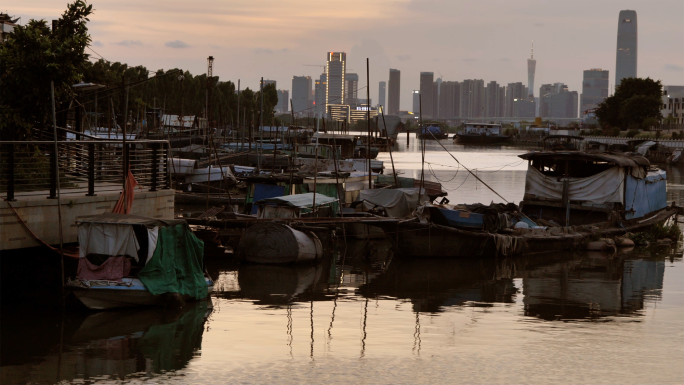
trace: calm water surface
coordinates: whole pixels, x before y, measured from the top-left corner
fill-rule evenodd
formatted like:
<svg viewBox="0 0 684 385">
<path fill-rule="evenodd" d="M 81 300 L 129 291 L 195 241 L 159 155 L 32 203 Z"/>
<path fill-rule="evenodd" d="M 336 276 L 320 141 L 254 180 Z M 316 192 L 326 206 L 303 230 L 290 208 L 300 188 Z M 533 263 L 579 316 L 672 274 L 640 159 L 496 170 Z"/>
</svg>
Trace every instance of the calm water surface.
<svg viewBox="0 0 684 385">
<path fill-rule="evenodd" d="M 586 383 L 607 384 L 682 383 L 684 376 L 684 267 L 681 248 L 659 248 L 625 250 L 614 256 L 584 252 L 508 259 L 460 260 L 415 260 L 395 258 L 388 243 L 349 242 L 341 245 L 320 264 L 294 267 L 239 265 L 228 259 L 208 259 L 206 268 L 218 284 L 210 302 L 197 303 L 181 310 L 141 309 L 95 313 L 46 313 L 29 305 L 2 308 L 1 384 L 28 383 L 404 383 L 500 383 L 513 384 Z M 442 141 L 467 167 L 478 168 L 478 176 L 514 203 L 522 199 L 525 166 L 516 155 L 525 151 L 518 148 L 464 148 Z M 432 180 L 443 179 L 452 203 L 501 200 L 452 166 L 456 163 L 442 152 L 427 152 L 426 161 L 433 164 Z M 420 155 L 412 143 L 408 150 L 394 153 L 397 168 L 409 176 L 420 172 Z M 670 200 L 680 200 L 683 187 L 680 171 L 668 169 Z"/>
</svg>

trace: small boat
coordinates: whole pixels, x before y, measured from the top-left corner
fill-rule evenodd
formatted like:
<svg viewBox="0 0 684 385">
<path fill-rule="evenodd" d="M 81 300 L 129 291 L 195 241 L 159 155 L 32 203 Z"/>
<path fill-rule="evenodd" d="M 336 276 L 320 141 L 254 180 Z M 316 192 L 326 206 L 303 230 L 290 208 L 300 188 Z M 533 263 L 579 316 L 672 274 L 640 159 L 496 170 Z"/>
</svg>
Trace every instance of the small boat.
<svg viewBox="0 0 684 385">
<path fill-rule="evenodd" d="M 440 127 L 436 125 L 425 125 L 420 128 L 420 131 L 416 135 L 419 139 L 436 140 L 444 139 L 448 139 L 448 133 L 442 132 Z"/>
<path fill-rule="evenodd" d="M 457 133 L 454 137 L 454 142 L 460 144 L 496 144 L 510 141 L 511 137 L 507 135 L 503 135 L 501 132 L 501 124 L 473 123 L 469 123 L 467 122 L 462 132 Z"/>
<path fill-rule="evenodd" d="M 213 290 L 213 281 L 204 272 L 203 262 L 204 244 L 192 234 L 186 222 L 182 219 L 166 220 L 126 214 L 105 213 L 100 215 L 83 217 L 78 221 L 79 263 L 76 278 L 67 282 L 66 286 L 87 308 L 101 310 L 134 306 L 148 306 L 163 305 L 172 301 L 204 300 Z"/>
<path fill-rule="evenodd" d="M 365 222 L 371 225 L 381 227 L 399 255 L 419 257 L 464 257 L 509 256 L 570 250 L 580 247 L 588 239 L 598 235 L 608 237 L 644 231 L 654 225 L 664 224 L 677 216 L 678 208 L 667 206 L 665 171 L 652 167 L 646 158 L 637 154 L 596 153 L 576 151 L 535 151 L 519 156 L 529 161 L 524 198 L 520 204 L 464 205 L 453 207 L 442 205 L 424 205 L 418 208 L 416 217 L 409 219 L 391 219 Z"/>
</svg>

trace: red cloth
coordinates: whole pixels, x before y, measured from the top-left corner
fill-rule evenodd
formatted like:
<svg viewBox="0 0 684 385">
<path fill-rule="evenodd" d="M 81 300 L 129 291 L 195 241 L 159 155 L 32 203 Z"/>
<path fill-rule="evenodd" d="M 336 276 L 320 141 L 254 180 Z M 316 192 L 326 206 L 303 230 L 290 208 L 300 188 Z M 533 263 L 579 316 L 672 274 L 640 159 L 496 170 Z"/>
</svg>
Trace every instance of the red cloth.
<svg viewBox="0 0 684 385">
<path fill-rule="evenodd" d="M 131 265 L 130 259 L 124 256 L 118 256 L 116 257 L 109 257 L 102 265 L 98 266 L 91 263 L 85 258 L 80 258 L 76 276 L 81 279 L 86 280 L 97 280 L 120 281 L 124 277 L 130 275 Z"/>
<path fill-rule="evenodd" d="M 124 191 L 121 195 L 114 208 L 112 212 L 115 213 L 125 214 L 129 214 L 131 209 L 134 197 L 134 188 L 139 185 L 129 168 L 126 182 L 126 186 Z M 124 197 L 125 199 L 125 206 L 124 203 Z"/>
</svg>

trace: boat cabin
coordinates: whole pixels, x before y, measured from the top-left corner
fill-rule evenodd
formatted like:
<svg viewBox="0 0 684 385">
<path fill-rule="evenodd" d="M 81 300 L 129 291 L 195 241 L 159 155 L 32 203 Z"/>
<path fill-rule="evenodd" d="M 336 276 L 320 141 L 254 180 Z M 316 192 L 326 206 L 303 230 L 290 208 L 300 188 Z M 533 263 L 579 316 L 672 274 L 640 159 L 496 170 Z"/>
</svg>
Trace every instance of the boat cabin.
<svg viewBox="0 0 684 385">
<path fill-rule="evenodd" d="M 641 218 L 666 207 L 666 171 L 651 167 L 649 162 L 645 157 L 635 154 L 591 153 L 572 151 L 543 151 L 524 154 L 519 157 L 528 161 L 524 199 L 520 205 L 522 212 L 540 224 L 555 226 L 582 225 L 610 221 L 620 221 Z"/>
<path fill-rule="evenodd" d="M 254 202 L 257 209 L 257 218 L 261 219 L 270 218 L 290 218 L 313 217 L 335 217 L 337 212 L 337 206 L 338 200 L 319 193 L 307 193 L 301 194 L 267 198 Z"/>
<path fill-rule="evenodd" d="M 354 153 L 357 143 L 356 137 L 352 135 L 324 134 L 318 133 L 311 138 L 311 142 L 325 145 L 337 147 L 339 152 L 338 151 L 337 159 L 346 159 L 354 157 Z"/>
<path fill-rule="evenodd" d="M 463 132 L 464 134 L 477 135 L 489 136 L 494 135 L 501 135 L 501 124 L 483 123 L 466 123 Z"/>
<path fill-rule="evenodd" d="M 547 151 L 577 151 L 581 149 L 581 142 L 585 139 L 582 137 L 570 135 L 550 135 L 543 138 L 543 149 Z"/>
</svg>

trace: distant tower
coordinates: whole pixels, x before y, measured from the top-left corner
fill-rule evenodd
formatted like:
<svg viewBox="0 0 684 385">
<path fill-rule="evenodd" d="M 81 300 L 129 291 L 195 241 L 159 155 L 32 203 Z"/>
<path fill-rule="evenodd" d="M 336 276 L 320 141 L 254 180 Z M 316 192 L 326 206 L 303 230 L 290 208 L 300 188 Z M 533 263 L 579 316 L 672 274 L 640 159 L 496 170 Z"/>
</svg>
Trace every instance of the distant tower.
<svg viewBox="0 0 684 385">
<path fill-rule="evenodd" d="M 384 107 L 385 105 L 386 86 L 386 82 L 385 81 L 381 81 L 380 83 L 379 81 L 379 88 L 378 105 Z"/>
<path fill-rule="evenodd" d="M 615 86 L 618 87 L 622 79 L 637 76 L 637 48 L 638 44 L 637 25 L 637 16 L 636 11 L 630 10 L 622 10 L 619 14 L 617 41 L 615 82 Z"/>
<path fill-rule="evenodd" d="M 401 76 L 400 74 L 400 70 L 394 69 L 389 69 L 389 79 L 387 91 L 387 114 L 392 115 L 396 114 L 400 109 L 400 80 Z"/>
<path fill-rule="evenodd" d="M 327 80 L 326 87 L 326 104 L 345 104 L 346 100 L 345 87 L 346 67 L 346 53 L 342 52 L 328 52 L 327 55 L 326 76 Z"/>
<path fill-rule="evenodd" d="M 528 96 L 530 100 L 534 100 L 534 81 L 536 65 L 536 61 L 533 55 L 533 40 L 532 42 L 531 58 L 527 60 L 528 74 Z"/>
</svg>

